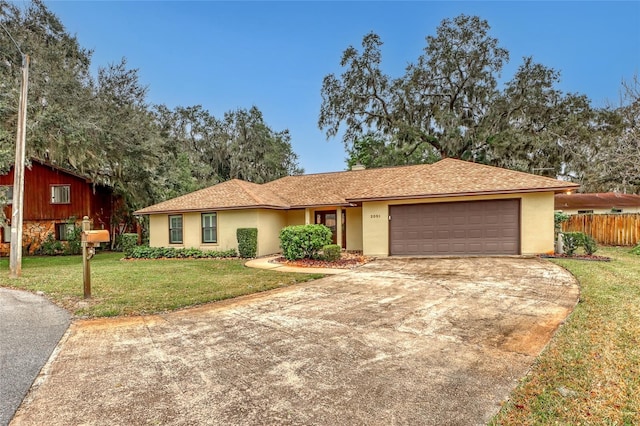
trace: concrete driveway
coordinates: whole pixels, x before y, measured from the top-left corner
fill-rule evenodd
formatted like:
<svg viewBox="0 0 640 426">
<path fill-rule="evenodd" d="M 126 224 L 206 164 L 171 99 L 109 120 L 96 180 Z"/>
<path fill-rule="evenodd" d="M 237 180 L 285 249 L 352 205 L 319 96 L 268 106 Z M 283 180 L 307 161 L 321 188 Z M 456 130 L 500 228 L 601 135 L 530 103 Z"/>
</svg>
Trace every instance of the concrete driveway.
<svg viewBox="0 0 640 426">
<path fill-rule="evenodd" d="M 258 295 L 164 315 L 74 322 L 62 343 L 57 357 L 43 370 L 42 385 L 33 388 L 11 424 L 15 425 L 197 424 L 288 425 L 330 424 L 341 425 L 471 425 L 487 423 L 576 304 L 579 292 L 575 279 L 568 272 L 544 260 L 515 258 L 468 258 L 464 259 L 381 259 L 351 272 Z"/>
</svg>

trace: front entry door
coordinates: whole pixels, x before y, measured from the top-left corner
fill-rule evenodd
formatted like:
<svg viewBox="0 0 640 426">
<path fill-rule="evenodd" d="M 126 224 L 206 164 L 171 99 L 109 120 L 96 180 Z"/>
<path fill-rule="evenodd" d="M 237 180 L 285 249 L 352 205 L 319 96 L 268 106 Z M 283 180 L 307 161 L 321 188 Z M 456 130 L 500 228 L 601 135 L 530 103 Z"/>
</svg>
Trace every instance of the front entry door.
<svg viewBox="0 0 640 426">
<path fill-rule="evenodd" d="M 328 227 L 332 232 L 332 243 L 337 245 L 337 213 L 336 209 L 331 211 L 315 211 L 315 224 L 322 224 Z M 346 245 L 346 216 L 344 210 L 342 212 L 342 247 L 344 248 Z"/>
</svg>

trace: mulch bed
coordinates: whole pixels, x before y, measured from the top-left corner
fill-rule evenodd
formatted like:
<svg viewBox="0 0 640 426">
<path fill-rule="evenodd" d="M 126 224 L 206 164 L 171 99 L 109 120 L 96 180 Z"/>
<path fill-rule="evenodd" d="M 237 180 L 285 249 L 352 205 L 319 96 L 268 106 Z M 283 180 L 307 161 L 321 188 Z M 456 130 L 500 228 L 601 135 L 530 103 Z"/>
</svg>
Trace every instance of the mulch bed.
<svg viewBox="0 0 640 426">
<path fill-rule="evenodd" d="M 603 261 L 608 262 L 612 260 L 610 257 L 594 255 L 578 254 L 571 255 L 563 254 L 554 254 L 552 255 L 541 255 L 540 258 L 551 258 L 566 259 L 575 260 L 598 261 Z"/>
<path fill-rule="evenodd" d="M 373 260 L 373 258 L 364 256 L 357 253 L 342 253 L 339 260 L 332 262 L 322 260 L 310 259 L 302 259 L 291 261 L 288 260 L 283 257 L 279 257 L 272 260 L 269 262 L 291 266 L 311 268 L 324 268 L 347 269 L 351 269 L 365 264 Z"/>
</svg>

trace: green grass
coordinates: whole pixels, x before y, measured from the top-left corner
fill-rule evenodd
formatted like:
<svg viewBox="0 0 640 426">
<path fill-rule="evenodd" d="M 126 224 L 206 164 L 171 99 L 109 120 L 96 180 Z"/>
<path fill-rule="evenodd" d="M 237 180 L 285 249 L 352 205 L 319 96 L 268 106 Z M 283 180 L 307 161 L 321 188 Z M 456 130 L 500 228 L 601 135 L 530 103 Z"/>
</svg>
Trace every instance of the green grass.
<svg viewBox="0 0 640 426">
<path fill-rule="evenodd" d="M 640 256 L 629 254 L 630 248 L 613 248 L 603 247 L 595 254 L 613 257 L 613 262 L 597 262 L 573 260 L 553 260 L 570 271 L 580 281 L 581 293 L 580 300 L 574 311 L 536 362 L 531 371 L 491 423 L 491 425 L 640 425 Z"/>
<path fill-rule="evenodd" d="M 7 272 L 0 275 L 0 286 L 22 289 L 34 292 L 41 291 L 55 303 L 67 309 L 75 315 L 83 317 L 101 317 L 158 313 L 259 292 L 321 277 L 317 274 L 284 273 L 243 267 L 244 261 L 236 259 L 186 260 L 147 260 L 121 261 L 122 253 L 99 253 L 91 261 L 92 298 L 85 301 L 83 297 L 82 264 L 81 256 L 49 257 L 23 257 L 21 279 L 8 279 L 8 259 L 0 259 L 0 269 Z"/>
</svg>

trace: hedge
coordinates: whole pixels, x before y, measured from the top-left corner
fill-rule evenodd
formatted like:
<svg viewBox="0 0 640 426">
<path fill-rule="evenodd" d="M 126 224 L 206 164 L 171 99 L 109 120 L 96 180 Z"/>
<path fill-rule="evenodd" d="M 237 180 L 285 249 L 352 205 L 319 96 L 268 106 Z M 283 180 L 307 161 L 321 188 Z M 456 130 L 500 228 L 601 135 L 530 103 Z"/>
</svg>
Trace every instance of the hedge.
<svg viewBox="0 0 640 426">
<path fill-rule="evenodd" d="M 169 258 L 188 259 L 211 258 L 230 258 L 237 257 L 237 253 L 235 249 L 232 249 L 224 251 L 204 251 L 193 248 L 170 248 L 160 247 L 136 246 L 131 251 L 130 255 L 126 255 L 125 258 L 144 259 L 152 259 Z"/>
</svg>

